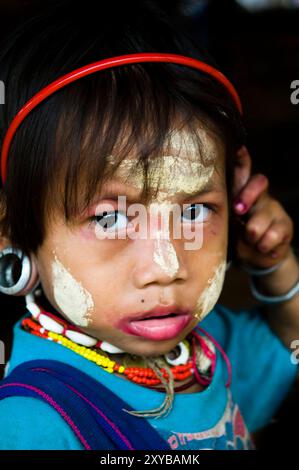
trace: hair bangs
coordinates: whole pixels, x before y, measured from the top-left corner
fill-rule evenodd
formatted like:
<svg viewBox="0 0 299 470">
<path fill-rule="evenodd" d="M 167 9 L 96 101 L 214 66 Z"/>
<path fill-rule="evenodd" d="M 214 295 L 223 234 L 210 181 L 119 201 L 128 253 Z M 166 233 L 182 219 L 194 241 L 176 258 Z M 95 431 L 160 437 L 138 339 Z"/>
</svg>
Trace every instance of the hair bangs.
<svg viewBox="0 0 299 470">
<path fill-rule="evenodd" d="M 159 191 L 159 184 L 154 189 L 149 184 L 150 172 L 155 164 L 159 164 L 159 156 L 167 154 L 180 156 L 180 149 L 172 147 L 171 138 L 174 131 L 186 131 L 197 149 L 197 157 L 204 165 L 206 161 L 205 149 L 198 132 L 199 124 L 215 133 L 219 132 L 202 110 L 190 109 L 190 104 L 179 95 L 179 90 L 169 88 L 169 71 L 162 65 L 137 64 L 105 71 L 83 79 L 73 84 L 61 93 L 60 100 L 61 112 L 58 121 L 54 152 L 56 157 L 52 174 L 56 181 L 61 181 L 59 198 L 53 198 L 52 190 L 54 182 L 48 186 L 51 191 L 50 204 L 56 203 L 64 213 L 66 221 L 72 221 L 78 213 L 85 210 L 100 191 L 103 183 L 113 177 L 119 166 L 125 158 L 132 157 L 134 161 L 133 171 L 142 171 L 144 183 L 140 198 L 145 203 Z"/>
</svg>

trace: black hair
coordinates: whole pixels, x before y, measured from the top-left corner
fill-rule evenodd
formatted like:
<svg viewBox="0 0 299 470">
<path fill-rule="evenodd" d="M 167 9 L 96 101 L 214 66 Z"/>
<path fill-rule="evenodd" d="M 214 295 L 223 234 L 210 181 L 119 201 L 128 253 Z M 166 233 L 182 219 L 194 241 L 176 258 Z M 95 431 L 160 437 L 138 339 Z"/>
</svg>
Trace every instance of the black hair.
<svg viewBox="0 0 299 470">
<path fill-rule="evenodd" d="M 105 178 L 110 177 L 106 157 L 116 153 L 120 160 L 134 150 L 145 175 L 144 198 L 148 198 L 147 175 L 149 161 L 152 155 L 159 155 L 175 122 L 189 129 L 195 135 L 198 121 L 221 137 L 226 151 L 227 185 L 230 192 L 233 155 L 244 141 L 244 131 L 240 115 L 227 90 L 213 78 L 196 70 L 180 65 L 160 63 L 148 63 L 124 66 L 96 73 L 79 80 L 50 96 L 30 113 L 17 131 L 10 148 L 6 183 L 1 190 L 2 213 L 1 232 L 25 252 L 35 252 L 44 240 L 47 221 L 53 207 L 60 207 L 68 224 L 80 208 L 87 206 Z M 188 55 L 218 67 L 211 58 L 189 36 L 184 21 L 170 16 L 153 1 L 135 0 L 128 2 L 92 2 L 88 0 L 80 4 L 66 0 L 53 3 L 46 11 L 32 18 L 16 29 L 2 46 L 0 56 L 0 78 L 6 85 L 6 104 L 0 109 L 0 124 L 1 142 L 13 117 L 36 92 L 59 77 L 79 67 L 108 57 L 137 52 L 164 52 Z M 203 150 L 198 139 L 200 159 Z"/>
</svg>

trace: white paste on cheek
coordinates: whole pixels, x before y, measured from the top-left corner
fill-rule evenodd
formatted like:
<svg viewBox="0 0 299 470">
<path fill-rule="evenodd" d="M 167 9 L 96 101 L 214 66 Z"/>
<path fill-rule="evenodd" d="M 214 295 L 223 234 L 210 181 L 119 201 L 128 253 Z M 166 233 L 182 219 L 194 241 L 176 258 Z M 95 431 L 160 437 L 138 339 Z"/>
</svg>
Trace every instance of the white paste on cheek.
<svg viewBox="0 0 299 470">
<path fill-rule="evenodd" d="M 202 320 L 207 314 L 211 312 L 217 301 L 221 293 L 225 277 L 226 269 L 226 261 L 222 261 L 218 267 L 214 269 L 215 273 L 213 277 L 208 279 L 207 283 L 208 285 L 205 289 L 201 294 L 197 302 L 195 311 L 194 316 L 200 320 Z"/>
<path fill-rule="evenodd" d="M 76 326 L 87 327 L 91 322 L 91 313 L 94 307 L 94 303 L 91 295 L 71 274 L 58 259 L 55 254 L 55 259 L 52 265 L 52 275 L 54 299 L 61 310 Z"/>
</svg>

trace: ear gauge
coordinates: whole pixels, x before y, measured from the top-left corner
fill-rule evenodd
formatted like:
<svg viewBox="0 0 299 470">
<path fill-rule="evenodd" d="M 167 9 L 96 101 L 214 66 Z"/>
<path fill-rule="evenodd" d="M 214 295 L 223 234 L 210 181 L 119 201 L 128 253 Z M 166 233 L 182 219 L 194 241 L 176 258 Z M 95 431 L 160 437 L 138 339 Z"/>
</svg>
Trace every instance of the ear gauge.
<svg viewBox="0 0 299 470">
<path fill-rule="evenodd" d="M 0 292 L 9 295 L 24 295 L 36 288 L 39 283 L 39 277 L 35 263 L 32 258 L 28 256 L 20 249 L 13 247 L 7 247 L 0 251 Z"/>
</svg>

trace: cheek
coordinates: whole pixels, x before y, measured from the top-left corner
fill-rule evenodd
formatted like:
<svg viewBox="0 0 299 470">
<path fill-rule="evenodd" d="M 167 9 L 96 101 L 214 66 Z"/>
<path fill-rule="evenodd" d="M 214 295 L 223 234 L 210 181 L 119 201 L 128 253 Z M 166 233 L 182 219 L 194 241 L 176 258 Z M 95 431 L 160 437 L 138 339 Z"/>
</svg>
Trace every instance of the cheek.
<svg viewBox="0 0 299 470">
<path fill-rule="evenodd" d="M 79 234 L 80 238 L 84 241 L 91 241 L 95 239 L 96 238 L 95 234 L 95 230 L 90 227 L 86 226 L 84 226 L 84 227 L 80 229 Z"/>
<path fill-rule="evenodd" d="M 117 242 L 120 249 L 116 250 L 114 240 L 101 241 L 96 238 L 93 230 L 84 227 L 77 232 L 56 234 L 44 244 L 37 257 L 37 265 L 44 293 L 53 307 L 70 321 L 80 327 L 90 327 L 96 320 L 97 312 L 105 305 L 109 306 L 115 298 L 115 282 L 117 269 L 116 264 L 117 260 L 121 259 L 119 267 L 126 266 L 129 260 L 124 260 L 121 252 L 122 242 Z M 124 281 L 127 277 L 127 272 L 123 277 Z"/>
<path fill-rule="evenodd" d="M 63 314 L 71 321 L 78 326 L 87 327 L 91 322 L 91 314 L 94 308 L 94 302 L 91 295 L 75 277 L 65 267 L 58 259 L 56 255 L 52 264 L 52 283 L 54 300 Z"/>
<path fill-rule="evenodd" d="M 108 266 L 116 263 L 122 257 L 129 240 L 126 238 L 124 233 L 114 237 L 113 239 L 113 234 L 111 234 L 105 238 L 101 238 L 94 227 L 83 226 L 76 234 L 76 241 L 73 245 L 73 253 L 78 253 L 82 259 L 81 262 L 84 265 L 86 261 L 91 264 L 91 269 L 93 264 L 97 264 L 99 266 Z M 68 256 L 73 256 L 70 250 L 68 250 Z"/>
<path fill-rule="evenodd" d="M 203 240 L 204 246 L 211 250 L 215 249 L 216 246 L 218 251 L 222 248 L 224 253 L 227 249 L 228 237 L 228 217 L 226 207 L 225 207 L 217 215 L 213 217 L 211 223 L 206 226 L 203 233 Z"/>
<path fill-rule="evenodd" d="M 201 293 L 197 301 L 194 315 L 197 319 L 201 320 L 212 310 L 216 303 L 221 293 L 225 277 L 226 269 L 226 260 L 222 260 L 212 271 L 212 275 L 208 279 L 208 280 L 204 289 Z"/>
<path fill-rule="evenodd" d="M 222 291 L 226 272 L 227 245 L 228 241 L 228 227 L 225 218 L 219 217 L 216 221 L 204 229 L 203 245 L 191 262 L 193 266 L 193 275 L 196 280 L 195 283 L 197 295 L 194 317 L 201 321 L 211 312 L 218 300 Z"/>
</svg>

